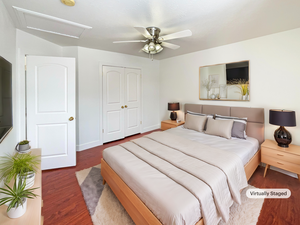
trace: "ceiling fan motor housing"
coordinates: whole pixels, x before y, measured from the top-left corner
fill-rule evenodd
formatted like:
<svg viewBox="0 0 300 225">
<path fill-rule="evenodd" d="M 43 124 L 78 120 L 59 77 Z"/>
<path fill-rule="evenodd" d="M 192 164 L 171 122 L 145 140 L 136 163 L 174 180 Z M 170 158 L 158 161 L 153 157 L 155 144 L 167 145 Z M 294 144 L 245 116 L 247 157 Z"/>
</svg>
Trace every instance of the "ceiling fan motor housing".
<svg viewBox="0 0 300 225">
<path fill-rule="evenodd" d="M 160 31 L 161 31 L 159 28 L 155 27 L 148 27 L 146 28 L 149 33 L 153 38 L 154 39 L 158 39 Z"/>
</svg>

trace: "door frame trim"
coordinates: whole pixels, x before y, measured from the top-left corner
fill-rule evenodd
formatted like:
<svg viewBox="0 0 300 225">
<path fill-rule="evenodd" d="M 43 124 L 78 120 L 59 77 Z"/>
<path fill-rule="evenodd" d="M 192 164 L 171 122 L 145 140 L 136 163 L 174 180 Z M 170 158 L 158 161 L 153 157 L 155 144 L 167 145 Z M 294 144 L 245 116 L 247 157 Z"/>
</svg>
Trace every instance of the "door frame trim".
<svg viewBox="0 0 300 225">
<path fill-rule="evenodd" d="M 102 146 L 103 144 L 103 99 L 103 66 L 117 67 L 124 68 L 134 69 L 138 69 L 141 71 L 140 84 L 140 118 L 142 122 L 142 124 L 140 124 L 140 133 L 142 133 L 143 127 L 143 85 L 142 87 L 143 81 L 143 69 L 140 67 L 132 65 L 116 63 L 101 61 L 99 63 L 99 73 L 100 81 L 99 85 L 100 89 L 99 93 L 101 102 L 99 112 L 100 122 L 99 126 L 100 136 L 100 141 Z"/>
</svg>

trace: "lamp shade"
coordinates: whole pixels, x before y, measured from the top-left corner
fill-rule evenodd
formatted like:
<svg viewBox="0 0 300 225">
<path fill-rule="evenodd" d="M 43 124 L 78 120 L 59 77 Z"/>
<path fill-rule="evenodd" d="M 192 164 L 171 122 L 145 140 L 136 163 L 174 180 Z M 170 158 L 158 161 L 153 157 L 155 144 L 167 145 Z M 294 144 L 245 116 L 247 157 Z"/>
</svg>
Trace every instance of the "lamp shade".
<svg viewBox="0 0 300 225">
<path fill-rule="evenodd" d="M 269 112 L 269 123 L 274 125 L 283 126 L 296 126 L 296 120 L 295 111 L 285 110 L 279 110 L 271 109 Z"/>
<path fill-rule="evenodd" d="M 171 111 L 175 111 L 180 109 L 179 103 L 178 102 L 176 103 L 168 103 L 168 110 Z"/>
</svg>

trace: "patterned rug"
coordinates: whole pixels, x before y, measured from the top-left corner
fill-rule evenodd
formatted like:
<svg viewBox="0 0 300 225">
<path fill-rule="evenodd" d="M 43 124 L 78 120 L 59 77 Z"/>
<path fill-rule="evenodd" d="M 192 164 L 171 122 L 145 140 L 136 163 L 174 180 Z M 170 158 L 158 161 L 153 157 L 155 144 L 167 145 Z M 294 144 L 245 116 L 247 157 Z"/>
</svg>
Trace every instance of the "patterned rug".
<svg viewBox="0 0 300 225">
<path fill-rule="evenodd" d="M 94 225 L 134 225 L 134 223 L 112 191 L 107 184 L 103 186 L 103 179 L 101 175 L 101 164 L 81 171 L 76 172 L 76 176 L 82 192 L 86 204 Z M 230 220 L 225 224 L 222 220 L 218 225 L 254 225 L 257 223 L 258 219 L 264 200 L 265 199 L 250 199 L 246 197 L 246 190 L 250 188 L 256 188 L 250 185 L 241 192 L 242 199 L 242 205 L 239 206 L 238 204 L 234 203 L 230 210 Z"/>
</svg>

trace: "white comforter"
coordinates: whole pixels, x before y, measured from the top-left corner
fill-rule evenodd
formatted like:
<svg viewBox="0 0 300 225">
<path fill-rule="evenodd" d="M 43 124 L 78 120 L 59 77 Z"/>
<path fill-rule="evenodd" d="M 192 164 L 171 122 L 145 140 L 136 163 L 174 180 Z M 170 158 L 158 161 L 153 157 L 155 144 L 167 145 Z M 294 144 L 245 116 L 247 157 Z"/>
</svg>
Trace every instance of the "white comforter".
<svg viewBox="0 0 300 225">
<path fill-rule="evenodd" d="M 229 209 L 232 204 L 233 200 L 240 204 L 240 194 L 239 190 L 247 186 L 247 182 L 242 161 L 235 154 L 226 152 L 165 132 L 155 132 L 142 138 L 136 139 L 118 146 L 112 147 L 104 150 L 103 155 L 105 160 L 156 216 L 164 224 L 189 224 L 194 225 L 202 216 L 206 225 L 219 223 L 220 217 L 226 222 L 229 218 Z"/>
<path fill-rule="evenodd" d="M 246 165 L 259 149 L 259 143 L 257 139 L 250 137 L 245 138 L 247 139 L 241 139 L 235 138 L 227 139 L 225 138 L 207 134 L 184 128 L 183 126 L 179 126 L 179 127 L 166 130 L 165 132 L 171 133 L 182 137 L 191 140 L 216 148 L 236 154 L 242 160 L 244 165 Z"/>
</svg>

